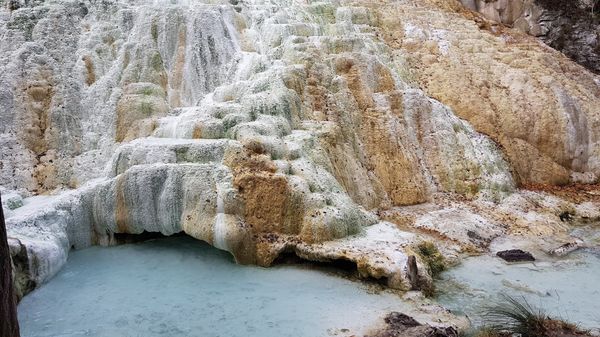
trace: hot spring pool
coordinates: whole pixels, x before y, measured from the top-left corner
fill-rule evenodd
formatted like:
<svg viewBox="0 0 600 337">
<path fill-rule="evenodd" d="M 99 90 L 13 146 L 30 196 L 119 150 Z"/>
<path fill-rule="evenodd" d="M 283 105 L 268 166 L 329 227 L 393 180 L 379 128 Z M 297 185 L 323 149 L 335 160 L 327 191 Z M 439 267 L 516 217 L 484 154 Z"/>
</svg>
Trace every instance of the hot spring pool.
<svg viewBox="0 0 600 337">
<path fill-rule="evenodd" d="M 107 248 L 97 247 L 72 252 L 66 265 L 51 281 L 25 297 L 18 306 L 22 337 L 104 336 L 108 337 L 199 336 L 247 337 L 254 336 L 267 337 L 271 336 L 318 337 L 337 333 L 340 337 L 360 333 L 388 311 L 402 311 L 408 309 L 396 294 L 384 292 L 372 293 L 363 284 L 322 272 L 294 266 L 279 266 L 267 269 L 235 264 L 229 254 L 187 237 L 174 237 L 139 243 Z"/>
<path fill-rule="evenodd" d="M 525 298 L 531 306 L 541 309 L 549 315 L 579 324 L 582 328 L 595 329 L 600 328 L 600 255 L 589 251 L 578 251 L 564 258 L 530 263 L 509 264 L 494 256 L 481 256 L 464 259 L 461 264 L 444 273 L 437 286 L 441 294 L 438 299 L 442 305 L 458 314 L 466 314 L 476 326 L 482 324 L 482 314 L 499 299 L 499 294 L 504 293 L 518 299 Z"/>
</svg>

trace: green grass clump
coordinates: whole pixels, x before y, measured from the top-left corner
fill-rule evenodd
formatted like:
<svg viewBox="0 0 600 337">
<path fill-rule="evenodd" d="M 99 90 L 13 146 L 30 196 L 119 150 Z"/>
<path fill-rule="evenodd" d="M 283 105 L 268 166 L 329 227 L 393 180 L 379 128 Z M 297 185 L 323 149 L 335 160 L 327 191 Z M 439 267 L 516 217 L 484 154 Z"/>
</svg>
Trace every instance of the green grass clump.
<svg viewBox="0 0 600 337">
<path fill-rule="evenodd" d="M 160 71 L 164 70 L 163 65 L 163 61 L 161 55 L 157 52 L 151 57 L 150 64 L 152 68 L 156 71 Z"/>
<path fill-rule="evenodd" d="M 145 115 L 152 115 L 154 111 L 154 104 L 151 102 L 146 102 L 144 101 L 140 103 L 139 110 Z"/>
<path fill-rule="evenodd" d="M 488 309 L 484 316 L 486 320 L 495 331 L 520 334 L 523 337 L 532 337 L 543 336 L 545 330 L 544 323 L 547 317 L 541 309 L 534 308 L 524 299 L 516 299 L 508 295 L 502 294 L 500 302 Z"/>
<path fill-rule="evenodd" d="M 149 96 L 155 95 L 155 90 L 153 88 L 149 87 L 145 87 L 141 89 L 140 92 L 142 95 Z"/>
<path fill-rule="evenodd" d="M 485 328 L 488 334 L 474 335 L 477 337 L 499 337 L 508 336 L 535 337 L 560 336 L 589 336 L 588 333 L 580 330 L 573 324 L 557 319 L 551 318 L 541 309 L 535 308 L 528 303 L 524 297 L 517 299 L 505 294 L 500 294 L 501 298 L 498 303 L 488 308 L 483 316 L 486 321 L 488 328 Z"/>
<path fill-rule="evenodd" d="M 426 265 L 428 269 L 429 273 L 432 277 L 436 277 L 442 272 L 446 269 L 446 263 L 445 259 L 434 244 L 428 241 L 424 241 L 417 245 L 417 251 L 420 256 L 422 260 Z"/>
</svg>

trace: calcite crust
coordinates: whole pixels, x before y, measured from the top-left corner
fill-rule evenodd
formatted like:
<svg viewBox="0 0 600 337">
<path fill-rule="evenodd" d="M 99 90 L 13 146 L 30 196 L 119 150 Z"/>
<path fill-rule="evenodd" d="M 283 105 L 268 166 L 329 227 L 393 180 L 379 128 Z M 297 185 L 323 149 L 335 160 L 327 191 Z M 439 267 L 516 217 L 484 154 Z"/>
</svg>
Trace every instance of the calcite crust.
<svg viewBox="0 0 600 337">
<path fill-rule="evenodd" d="M 292 253 L 303 259 L 328 262 L 339 260 L 354 262 L 360 275 L 385 281 L 389 286 L 404 290 L 416 287 L 407 277 L 406 263 L 419 241 L 435 241 L 450 262 L 464 252 L 483 252 L 494 238 L 510 235 L 537 237 L 557 245 L 572 241 L 559 214 L 574 209 L 574 221 L 600 217 L 597 199 L 575 200 L 552 195 L 557 185 L 596 182 L 600 171 L 600 78 L 528 35 L 505 27 L 495 28 L 454 1 L 201 1 L 12 1 L 9 7 L 0 2 L 0 186 L 23 203 L 6 205 L 8 232 L 22 294 L 50 279 L 66 261 L 70 248 L 117 244 L 116 235 L 158 232 L 167 235 L 182 232 L 232 253 L 238 262 L 269 266 L 282 253 Z M 417 255 L 418 280 L 424 285 L 432 280 Z M 523 187 L 542 186 L 534 192 Z"/>
</svg>

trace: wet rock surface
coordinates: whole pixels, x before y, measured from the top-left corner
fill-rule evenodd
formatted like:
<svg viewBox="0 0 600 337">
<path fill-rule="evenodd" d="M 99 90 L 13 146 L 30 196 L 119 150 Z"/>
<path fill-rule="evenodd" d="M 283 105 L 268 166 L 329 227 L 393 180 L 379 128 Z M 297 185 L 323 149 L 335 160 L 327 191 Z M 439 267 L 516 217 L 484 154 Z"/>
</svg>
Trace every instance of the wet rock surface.
<svg viewBox="0 0 600 337">
<path fill-rule="evenodd" d="M 510 249 L 512 250 L 501 251 L 496 253 L 497 256 L 508 262 L 518 262 L 535 261 L 535 259 L 531 253 L 518 249 Z"/>
<path fill-rule="evenodd" d="M 378 331 L 367 335 L 364 337 L 458 337 L 459 335 L 457 330 L 452 327 L 433 327 L 428 325 L 424 325 L 418 322 L 413 318 L 405 314 L 397 312 L 392 312 L 385 317 L 385 327 Z"/>
</svg>

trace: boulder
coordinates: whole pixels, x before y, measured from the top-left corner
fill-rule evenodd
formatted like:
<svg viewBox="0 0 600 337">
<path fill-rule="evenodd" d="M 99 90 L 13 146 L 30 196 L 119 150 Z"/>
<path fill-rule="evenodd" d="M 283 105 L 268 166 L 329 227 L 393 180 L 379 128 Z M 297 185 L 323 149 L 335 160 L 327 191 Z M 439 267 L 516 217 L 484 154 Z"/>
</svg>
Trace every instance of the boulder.
<svg viewBox="0 0 600 337">
<path fill-rule="evenodd" d="M 508 262 L 516 262 L 535 261 L 535 259 L 531 253 L 518 249 L 511 249 L 513 250 L 508 250 L 497 252 L 496 255 L 501 258 Z"/>
<path fill-rule="evenodd" d="M 385 327 L 364 337 L 458 337 L 458 331 L 453 327 L 435 327 L 428 325 L 421 324 L 413 318 L 405 314 L 397 312 L 390 312 L 385 318 Z"/>
</svg>

